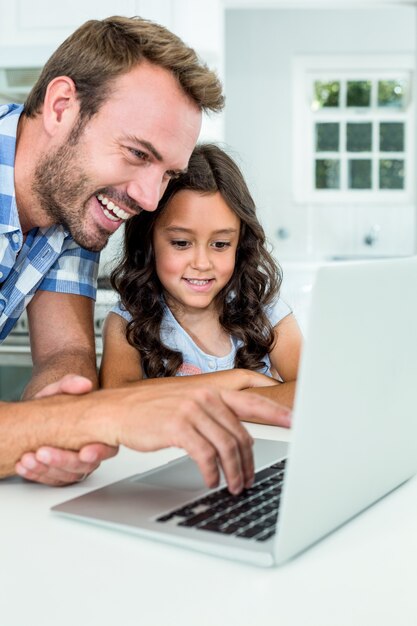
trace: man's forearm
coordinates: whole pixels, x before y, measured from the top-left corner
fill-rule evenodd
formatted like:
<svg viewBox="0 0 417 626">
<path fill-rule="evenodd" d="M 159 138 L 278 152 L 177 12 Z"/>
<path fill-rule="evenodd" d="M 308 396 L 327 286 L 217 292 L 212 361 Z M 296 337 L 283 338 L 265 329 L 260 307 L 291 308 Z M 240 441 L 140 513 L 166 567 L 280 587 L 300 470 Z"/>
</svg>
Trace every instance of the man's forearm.
<svg viewBox="0 0 417 626">
<path fill-rule="evenodd" d="M 289 412 L 272 401 L 245 392 L 191 385 L 187 391 L 184 386 L 176 390 L 153 388 L 125 388 L 97 391 L 80 396 L 63 395 L 7 404 L 0 404 L 0 478 L 14 473 L 16 464 L 25 452 L 36 450 L 45 445 L 70 450 L 78 450 L 92 442 L 99 442 L 112 446 L 124 445 L 129 448 L 145 452 L 171 447 L 182 448 L 196 461 L 208 486 L 213 488 L 219 483 L 221 469 L 231 492 L 235 494 L 253 482 L 252 438 L 239 421 L 250 418 L 284 426 L 289 426 Z"/>
<path fill-rule="evenodd" d="M 22 400 L 27 400 L 32 398 L 47 385 L 60 379 L 67 374 L 75 374 L 83 376 L 92 381 L 94 390 L 98 388 L 98 380 L 95 356 L 90 350 L 77 350 L 69 351 L 67 350 L 63 353 L 55 354 L 39 363 L 34 365 L 32 376 L 22 395 Z"/>
<path fill-rule="evenodd" d="M 72 450 L 77 450 L 90 443 L 97 441 L 104 443 L 114 444 L 115 433 L 105 425 L 109 415 L 106 415 L 107 403 L 103 397 L 99 403 L 101 410 L 97 412 L 96 405 L 100 395 L 108 393 L 99 391 L 91 394 L 79 396 L 60 395 L 36 400 L 11 403 L 0 403 L 0 478 L 15 474 L 15 465 L 25 452 L 35 451 L 42 446 L 52 446 Z M 113 437 L 112 442 L 108 439 Z"/>
</svg>

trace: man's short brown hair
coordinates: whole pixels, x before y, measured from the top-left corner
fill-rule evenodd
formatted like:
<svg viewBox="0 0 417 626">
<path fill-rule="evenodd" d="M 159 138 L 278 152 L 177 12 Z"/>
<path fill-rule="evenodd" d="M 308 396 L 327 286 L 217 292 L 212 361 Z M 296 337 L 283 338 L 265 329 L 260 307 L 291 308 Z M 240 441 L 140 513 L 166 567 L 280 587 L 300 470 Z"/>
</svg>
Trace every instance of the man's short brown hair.
<svg viewBox="0 0 417 626">
<path fill-rule="evenodd" d="M 122 74 L 126 73 L 143 60 L 151 62 L 172 72 L 184 92 L 196 103 L 200 110 L 218 112 L 224 107 L 224 100 L 221 84 L 215 73 L 199 60 L 194 50 L 186 46 L 182 40 L 163 26 L 137 16 L 131 18 L 114 16 L 101 20 L 91 20 L 86 22 L 62 43 L 46 63 L 40 76 L 26 100 L 24 113 L 28 117 L 34 117 L 41 111 L 48 85 L 56 76 L 69 76 L 75 83 L 80 104 L 80 120 L 85 122 L 93 116 L 111 93 L 113 81 Z"/>
</svg>

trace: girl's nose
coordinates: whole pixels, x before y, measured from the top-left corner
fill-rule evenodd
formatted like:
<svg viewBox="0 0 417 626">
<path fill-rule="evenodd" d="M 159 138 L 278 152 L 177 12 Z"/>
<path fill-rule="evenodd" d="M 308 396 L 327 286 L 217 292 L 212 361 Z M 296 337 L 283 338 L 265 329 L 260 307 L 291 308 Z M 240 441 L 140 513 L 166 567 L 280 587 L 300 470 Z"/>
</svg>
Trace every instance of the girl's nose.
<svg viewBox="0 0 417 626">
<path fill-rule="evenodd" d="M 211 268 L 212 266 L 211 260 L 207 250 L 206 246 L 197 246 L 194 248 L 193 263 L 193 267 L 201 271 L 207 270 Z"/>
</svg>

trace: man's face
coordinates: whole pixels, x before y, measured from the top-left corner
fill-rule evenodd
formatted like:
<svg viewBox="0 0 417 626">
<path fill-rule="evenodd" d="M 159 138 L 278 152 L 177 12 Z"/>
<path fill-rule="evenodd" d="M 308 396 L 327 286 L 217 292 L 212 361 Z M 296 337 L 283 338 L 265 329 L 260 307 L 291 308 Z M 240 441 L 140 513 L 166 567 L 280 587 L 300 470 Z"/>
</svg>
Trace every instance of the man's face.
<svg viewBox="0 0 417 626">
<path fill-rule="evenodd" d="M 35 172 L 33 191 L 51 224 L 60 223 L 69 230 L 77 243 L 83 247 L 97 251 L 103 249 L 109 237 L 125 220 L 143 210 L 154 211 L 171 177 L 186 168 L 200 131 L 201 113 L 198 108 L 183 92 L 169 72 L 144 61 L 128 73 L 119 77 L 112 87 L 111 93 L 96 115 L 89 120 L 79 133 L 74 128 L 72 135 L 39 162 Z"/>
</svg>

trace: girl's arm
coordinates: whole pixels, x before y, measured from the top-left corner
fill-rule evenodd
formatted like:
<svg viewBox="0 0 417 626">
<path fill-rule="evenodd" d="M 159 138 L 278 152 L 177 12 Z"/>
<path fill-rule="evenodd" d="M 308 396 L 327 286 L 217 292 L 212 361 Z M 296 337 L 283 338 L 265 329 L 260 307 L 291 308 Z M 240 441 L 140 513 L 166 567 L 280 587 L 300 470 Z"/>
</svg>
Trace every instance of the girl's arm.
<svg viewBox="0 0 417 626">
<path fill-rule="evenodd" d="M 132 384 L 139 384 L 143 386 L 160 385 L 176 385 L 209 383 L 218 386 L 234 390 L 250 389 L 259 386 L 275 386 L 278 382 L 262 374 L 243 369 L 236 369 L 190 376 L 147 379 L 143 379 L 143 374 L 139 352 L 129 344 L 126 338 L 127 321 L 116 313 L 108 313 L 103 329 L 103 353 L 100 370 L 100 384 L 102 388 L 120 387 Z"/>
<path fill-rule="evenodd" d="M 248 390 L 268 397 L 291 408 L 293 407 L 296 382 L 300 358 L 302 342 L 302 334 L 295 318 L 291 313 L 285 317 L 274 327 L 275 337 L 276 338 L 274 347 L 269 355 L 272 368 L 277 371 L 283 382 L 269 387 L 259 387 Z"/>
<path fill-rule="evenodd" d="M 122 317 L 116 313 L 110 312 L 105 321 L 103 328 L 103 352 L 101 363 L 99 377 L 101 388 L 111 388 L 125 386 L 129 383 L 141 380 L 143 376 L 140 357 L 138 351 L 127 342 L 126 334 L 127 321 Z"/>
</svg>

